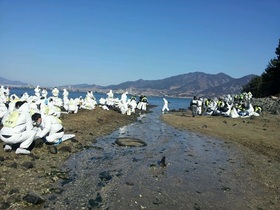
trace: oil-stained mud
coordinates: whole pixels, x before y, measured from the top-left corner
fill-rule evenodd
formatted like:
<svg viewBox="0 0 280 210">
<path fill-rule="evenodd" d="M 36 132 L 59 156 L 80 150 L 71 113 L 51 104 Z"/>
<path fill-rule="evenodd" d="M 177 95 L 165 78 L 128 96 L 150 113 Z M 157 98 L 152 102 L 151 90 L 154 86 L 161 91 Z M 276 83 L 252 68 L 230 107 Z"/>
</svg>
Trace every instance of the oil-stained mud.
<svg viewBox="0 0 280 210">
<path fill-rule="evenodd" d="M 274 207 L 278 204 L 268 196 L 270 189 L 265 187 L 258 179 L 257 175 L 252 170 L 254 166 L 248 165 L 243 155 L 243 148 L 238 148 L 233 144 L 211 138 L 206 136 L 175 129 L 163 123 L 158 119 L 159 113 L 154 113 L 140 116 L 137 123 L 125 126 L 108 136 L 98 139 L 95 146 L 74 155 L 64 166 L 65 171 L 70 170 L 68 181 L 62 181 L 59 187 L 63 188 L 63 192 L 56 195 L 56 199 L 49 199 L 43 208 L 56 209 L 119 209 L 123 210 L 134 209 L 253 209 Z M 147 147 L 123 147 L 114 142 L 119 138 L 136 138 L 147 142 Z"/>
</svg>

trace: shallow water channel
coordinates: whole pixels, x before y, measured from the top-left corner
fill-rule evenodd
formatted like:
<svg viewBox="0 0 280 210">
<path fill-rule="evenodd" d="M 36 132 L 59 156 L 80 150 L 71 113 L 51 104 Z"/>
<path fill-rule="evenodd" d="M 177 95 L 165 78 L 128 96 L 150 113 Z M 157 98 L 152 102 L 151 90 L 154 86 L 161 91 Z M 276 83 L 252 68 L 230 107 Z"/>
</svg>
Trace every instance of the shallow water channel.
<svg viewBox="0 0 280 210">
<path fill-rule="evenodd" d="M 159 118 L 162 113 L 157 109 L 151 113 L 141 115 L 136 123 L 125 126 L 109 135 L 98 139 L 93 147 L 74 155 L 65 163 L 63 170 L 70 170 L 70 180 L 62 180 L 61 185 L 64 191 L 48 204 L 49 209 L 119 209 L 123 210 L 134 209 L 256 209 L 261 196 L 265 193 L 261 184 L 253 179 L 253 173 L 244 160 L 242 151 L 233 144 L 198 134 L 175 129 L 161 122 Z M 128 137 L 137 138 L 145 141 L 148 146 L 140 147 L 125 147 L 117 145 L 115 142 L 118 137 Z M 159 164 L 164 155 L 166 159 L 166 167 Z"/>
</svg>

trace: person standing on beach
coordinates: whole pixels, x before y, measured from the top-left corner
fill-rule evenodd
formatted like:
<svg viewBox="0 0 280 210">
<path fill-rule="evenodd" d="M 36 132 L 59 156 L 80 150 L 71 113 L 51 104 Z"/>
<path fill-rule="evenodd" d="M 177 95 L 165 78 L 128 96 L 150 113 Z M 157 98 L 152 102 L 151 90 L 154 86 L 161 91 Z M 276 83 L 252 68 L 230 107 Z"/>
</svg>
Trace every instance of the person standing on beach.
<svg viewBox="0 0 280 210">
<path fill-rule="evenodd" d="M 50 98 L 53 100 L 53 104 L 59 107 L 63 106 L 63 102 L 61 98 L 59 96 L 60 91 L 59 90 L 56 86 L 52 91 L 52 94 L 53 96 L 49 98 L 50 101 Z"/>
<path fill-rule="evenodd" d="M 121 95 L 121 101 L 123 104 L 127 103 L 127 96 L 128 92 L 127 91 L 125 92 Z"/>
<path fill-rule="evenodd" d="M 52 93 L 54 97 L 58 97 L 59 95 L 59 91 L 57 87 L 54 87 L 52 91 Z"/>
<path fill-rule="evenodd" d="M 114 94 L 111 89 L 107 94 L 106 103 L 109 107 L 113 106 L 114 104 Z"/>
<path fill-rule="evenodd" d="M 203 100 L 200 96 L 197 101 L 197 114 L 200 115 L 202 114 L 202 108 Z"/>
<path fill-rule="evenodd" d="M 165 98 L 163 98 L 164 104 L 162 109 L 162 113 L 166 112 L 165 111 L 165 109 L 168 113 L 169 111 L 168 104 L 168 100 Z"/>
<path fill-rule="evenodd" d="M 43 88 L 43 90 L 41 92 L 42 97 L 47 98 L 48 92 L 46 88 Z"/>
<path fill-rule="evenodd" d="M 36 98 L 39 100 L 41 96 L 41 90 L 39 85 L 37 85 L 37 86 L 34 90 Z"/>
<path fill-rule="evenodd" d="M 148 101 L 147 97 L 145 95 L 141 95 L 139 98 L 139 101 L 137 105 L 137 109 L 141 110 L 146 111 L 147 107 Z"/>
<path fill-rule="evenodd" d="M 192 110 L 192 115 L 194 118 L 197 114 L 197 107 L 198 105 L 197 98 L 195 95 L 192 100 L 190 105 Z"/>
<path fill-rule="evenodd" d="M 12 145 L 19 144 L 20 144 L 18 148 L 16 149 L 15 153 L 18 154 L 29 154 L 31 153 L 28 149 L 32 143 L 36 134 L 33 128 L 31 117 L 28 111 L 25 106 L 22 105 L 26 102 L 21 101 L 17 101 L 15 105 L 15 109 L 14 110 L 9 112 L 3 117 L 2 122 L 3 126 L 0 132 L 0 139 L 5 143 L 4 150 L 5 151 L 11 151 L 12 149 Z"/>
</svg>

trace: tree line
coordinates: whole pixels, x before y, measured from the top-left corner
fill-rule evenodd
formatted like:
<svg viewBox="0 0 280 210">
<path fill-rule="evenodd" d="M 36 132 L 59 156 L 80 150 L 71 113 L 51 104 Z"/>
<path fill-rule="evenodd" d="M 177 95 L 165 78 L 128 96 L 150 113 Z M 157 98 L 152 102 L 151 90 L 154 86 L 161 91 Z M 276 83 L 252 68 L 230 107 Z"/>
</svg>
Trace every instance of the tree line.
<svg viewBox="0 0 280 210">
<path fill-rule="evenodd" d="M 244 86 L 242 91 L 245 92 L 250 92 L 252 93 L 254 97 L 265 97 L 273 95 L 274 96 L 280 96 L 280 40 L 279 38 L 279 43 L 277 48 L 276 49 L 275 54 L 276 52 L 276 57 L 270 60 L 264 72 L 259 76 L 254 77 L 248 84 Z"/>
</svg>

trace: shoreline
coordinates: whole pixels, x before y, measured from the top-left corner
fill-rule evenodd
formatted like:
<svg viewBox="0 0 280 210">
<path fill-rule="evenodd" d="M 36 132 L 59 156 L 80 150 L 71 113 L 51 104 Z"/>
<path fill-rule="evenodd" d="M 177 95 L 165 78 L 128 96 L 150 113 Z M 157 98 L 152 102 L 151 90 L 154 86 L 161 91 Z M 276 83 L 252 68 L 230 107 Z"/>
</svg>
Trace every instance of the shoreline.
<svg viewBox="0 0 280 210">
<path fill-rule="evenodd" d="M 279 133 L 280 125 L 280 116 L 267 113 L 262 113 L 259 117 L 237 118 L 232 118 L 220 116 L 200 116 L 192 117 L 191 113 L 188 109 L 186 112 L 171 112 L 167 114 L 162 115 L 161 119 L 167 124 L 176 128 L 204 134 L 220 139 L 224 141 L 230 141 L 244 146 L 247 148 L 252 150 L 258 154 L 262 154 L 267 156 L 280 162 L 280 137 Z"/>
</svg>

